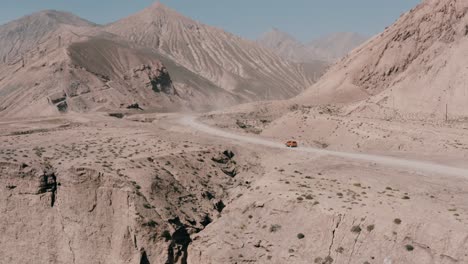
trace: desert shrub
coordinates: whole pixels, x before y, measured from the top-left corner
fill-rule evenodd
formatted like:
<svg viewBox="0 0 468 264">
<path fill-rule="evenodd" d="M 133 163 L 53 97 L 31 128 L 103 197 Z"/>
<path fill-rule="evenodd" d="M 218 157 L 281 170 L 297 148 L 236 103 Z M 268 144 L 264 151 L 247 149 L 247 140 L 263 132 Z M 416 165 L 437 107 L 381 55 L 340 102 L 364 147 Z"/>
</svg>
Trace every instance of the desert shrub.
<svg viewBox="0 0 468 264">
<path fill-rule="evenodd" d="M 351 229 L 351 232 L 356 233 L 360 233 L 362 230 L 360 226 L 359 225 L 355 225 L 357 226 L 353 226 Z"/>
<path fill-rule="evenodd" d="M 408 244 L 408 245 L 405 246 L 406 250 L 409 251 L 413 251 L 414 249 L 414 247 L 413 246 Z"/>
<path fill-rule="evenodd" d="M 151 227 L 153 228 L 157 226 L 157 223 L 153 220 L 148 221 L 147 223 L 143 224 L 144 226 Z"/>
<path fill-rule="evenodd" d="M 276 232 L 281 229 L 281 226 L 276 224 L 272 225 L 271 225 L 269 230 L 273 233 L 274 232 Z"/>
<path fill-rule="evenodd" d="M 336 249 L 336 252 L 341 254 L 342 253 L 344 252 L 344 248 L 342 247 L 338 247 L 340 248 Z"/>
<path fill-rule="evenodd" d="M 331 256 L 327 256 L 324 261 L 323 264 L 331 264 L 335 261 L 334 260 Z"/>
</svg>

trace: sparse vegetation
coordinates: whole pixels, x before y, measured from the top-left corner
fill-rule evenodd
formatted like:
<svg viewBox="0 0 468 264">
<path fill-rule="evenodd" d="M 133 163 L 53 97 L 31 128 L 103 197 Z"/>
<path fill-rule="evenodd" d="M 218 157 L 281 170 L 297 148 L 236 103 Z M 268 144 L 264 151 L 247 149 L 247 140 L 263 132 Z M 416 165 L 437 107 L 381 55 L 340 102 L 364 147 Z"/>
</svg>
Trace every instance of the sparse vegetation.
<svg viewBox="0 0 468 264">
<path fill-rule="evenodd" d="M 356 233 L 360 233 L 362 230 L 360 226 L 359 225 L 355 225 L 357 226 L 353 226 L 351 229 L 351 232 Z"/>
<path fill-rule="evenodd" d="M 281 226 L 276 224 L 272 225 L 271 225 L 269 230 L 273 233 L 276 232 L 281 229 Z"/>
<path fill-rule="evenodd" d="M 142 225 L 145 226 L 149 227 L 154 228 L 158 225 L 154 220 L 151 220 L 147 222 Z"/>
<path fill-rule="evenodd" d="M 414 246 L 413 246 L 409 244 L 405 246 L 406 250 L 411 252 L 412 251 L 414 250 Z"/>
<path fill-rule="evenodd" d="M 325 256 L 324 262 L 321 264 L 331 264 L 335 261 L 334 260 L 331 256 L 327 256 L 326 258 Z"/>
</svg>

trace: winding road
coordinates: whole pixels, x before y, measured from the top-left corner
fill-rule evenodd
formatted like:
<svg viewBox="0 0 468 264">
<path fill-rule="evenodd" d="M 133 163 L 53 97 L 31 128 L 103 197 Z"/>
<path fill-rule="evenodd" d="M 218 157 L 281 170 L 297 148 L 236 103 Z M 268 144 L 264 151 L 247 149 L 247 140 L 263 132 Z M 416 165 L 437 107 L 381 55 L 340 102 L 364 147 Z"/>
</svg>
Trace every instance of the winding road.
<svg viewBox="0 0 468 264">
<path fill-rule="evenodd" d="M 295 149 L 290 149 L 288 150 L 322 155 L 326 155 L 349 159 L 375 163 L 387 166 L 410 169 L 420 173 L 433 173 L 460 177 L 468 179 L 468 169 L 458 168 L 424 161 L 408 160 L 404 159 L 378 155 L 336 151 L 320 149 L 309 147 L 302 147 Z M 183 125 L 208 134 L 232 140 L 275 148 L 285 149 L 284 144 L 260 138 L 236 134 L 212 127 L 202 123 L 192 116 L 186 116 L 181 118 L 179 122 Z"/>
</svg>

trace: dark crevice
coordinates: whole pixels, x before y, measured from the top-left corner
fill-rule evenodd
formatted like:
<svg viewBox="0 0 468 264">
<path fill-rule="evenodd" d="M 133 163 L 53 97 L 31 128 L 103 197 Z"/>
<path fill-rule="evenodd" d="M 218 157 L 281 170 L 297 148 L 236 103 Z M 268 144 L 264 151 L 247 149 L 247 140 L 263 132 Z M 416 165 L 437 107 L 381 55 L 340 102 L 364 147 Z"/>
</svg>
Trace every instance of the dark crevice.
<svg viewBox="0 0 468 264">
<path fill-rule="evenodd" d="M 192 240 L 188 231 L 187 226 L 182 223 L 178 217 L 169 220 L 169 223 L 172 224 L 175 230 L 171 237 L 171 242 L 168 248 L 168 258 L 165 264 L 172 264 L 176 263 L 187 264 L 188 254 L 188 248 Z"/>
<path fill-rule="evenodd" d="M 68 108 L 68 105 L 66 101 L 65 101 L 58 103 L 56 106 L 59 112 L 67 112 Z"/>
<path fill-rule="evenodd" d="M 50 169 L 46 169 L 43 174 L 43 175 L 40 176 L 40 180 L 38 194 L 51 193 L 51 207 L 54 207 L 56 201 L 57 189 L 57 178 L 54 172 Z"/>
<path fill-rule="evenodd" d="M 356 237 L 354 241 L 351 253 L 349 257 L 348 264 L 351 263 L 353 255 L 354 255 L 356 245 L 360 235 L 361 235 L 361 232 L 359 232 Z M 354 222 L 356 221 L 353 221 L 353 225 L 354 227 Z"/>
<path fill-rule="evenodd" d="M 332 237 L 328 252 L 328 256 L 331 256 L 331 251 L 333 247 L 334 243 L 335 235 L 336 231 L 339 227 L 340 224 L 342 220 L 342 218 L 341 214 L 337 217 L 339 217 L 336 225 L 333 229 L 332 233 Z"/>
<path fill-rule="evenodd" d="M 141 256 L 140 260 L 140 264 L 150 264 L 150 263 L 147 256 L 146 251 L 143 250 Z"/>
<path fill-rule="evenodd" d="M 210 200 L 214 199 L 215 197 L 213 194 L 208 191 L 206 191 L 206 192 L 202 194 L 202 197 L 207 199 Z"/>
<path fill-rule="evenodd" d="M 164 68 L 160 70 L 159 71 L 159 76 L 154 76 L 150 81 L 152 88 L 154 92 L 158 93 L 162 92 L 170 95 L 173 89 L 171 77 L 165 68 Z"/>
<path fill-rule="evenodd" d="M 212 220 L 208 214 L 206 214 L 200 223 L 204 227 L 208 226 L 212 221 Z"/>
<path fill-rule="evenodd" d="M 128 109 L 132 109 L 143 110 L 138 103 L 133 103 L 135 104 L 131 104 L 126 107 Z"/>
<path fill-rule="evenodd" d="M 188 247 L 192 241 L 188 232 L 186 228 L 182 226 L 175 231 L 172 235 L 172 240 L 169 246 L 168 251 L 168 259 L 165 264 L 172 264 L 176 263 L 187 264 L 188 254 Z"/>
<path fill-rule="evenodd" d="M 221 200 L 215 204 L 215 207 L 218 212 L 221 213 L 225 207 L 225 205 L 223 201 Z"/>
</svg>

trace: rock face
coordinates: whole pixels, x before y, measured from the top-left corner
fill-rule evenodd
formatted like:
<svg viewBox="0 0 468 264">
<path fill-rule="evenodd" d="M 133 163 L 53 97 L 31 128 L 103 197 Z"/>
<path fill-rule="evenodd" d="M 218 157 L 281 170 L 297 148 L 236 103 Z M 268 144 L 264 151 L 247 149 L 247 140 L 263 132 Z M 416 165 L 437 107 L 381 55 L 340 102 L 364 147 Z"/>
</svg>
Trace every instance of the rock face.
<svg viewBox="0 0 468 264">
<path fill-rule="evenodd" d="M 140 78 L 139 73 L 142 72 L 146 75 L 150 82 L 148 83 L 152 86 L 153 91 L 158 93 L 161 92 L 174 95 L 176 93 L 173 87 L 171 78 L 165 66 L 159 65 L 143 65 L 133 70 L 134 75 L 132 77 Z"/>
<path fill-rule="evenodd" d="M 137 237 L 134 237 L 134 220 L 128 217 L 128 213 L 134 205 L 136 197 L 124 189 L 105 180 L 99 172 L 86 169 L 73 169 L 56 173 L 44 172 L 42 167 L 34 165 L 23 168 L 15 164 L 9 164 L 1 163 L 2 177 L 0 181 L 2 185 L 7 184 L 17 186 L 12 190 L 2 191 L 1 207 L 2 232 L 0 256 L 1 262 L 20 263 L 32 263 L 40 261 L 55 263 L 121 263 L 125 261 L 135 261 L 139 258 L 139 254 L 135 247 Z M 18 254 L 14 248 L 26 250 L 29 254 Z M 102 255 L 95 249 L 106 250 L 109 254 Z M 114 247 L 120 251 L 111 253 Z M 17 221 L 20 219 L 29 219 L 26 221 Z M 19 240 L 14 240 L 15 235 Z M 39 183 L 35 187 L 34 182 Z M 107 239 L 106 236 L 114 239 Z M 26 237 L 35 239 L 25 239 Z"/>
<path fill-rule="evenodd" d="M 235 177 L 238 173 L 238 171 L 235 160 L 233 159 L 235 155 L 232 151 L 226 150 L 224 152 L 219 154 L 219 155 L 212 158 L 212 161 L 216 162 L 218 166 L 222 171 L 222 172 L 231 177 Z M 224 205 L 220 203 L 219 207 L 224 207 Z"/>
<path fill-rule="evenodd" d="M 139 13 L 106 26 L 105 30 L 125 38 L 141 45 L 155 49 L 187 68 L 209 80 L 223 89 L 239 96 L 245 101 L 250 101 L 262 99 L 283 99 L 288 98 L 303 90 L 303 86 L 313 82 L 313 70 L 309 67 L 289 62 L 279 57 L 272 52 L 257 45 L 216 28 L 199 23 L 183 16 L 161 4 L 157 3 Z M 317 64 L 315 71 L 320 73 L 322 66 Z"/>
<path fill-rule="evenodd" d="M 427 0 L 401 17 L 396 23 L 349 55 L 331 69 L 322 80 L 300 96 L 299 101 L 311 103 L 356 103 L 351 112 L 366 116 L 391 117 L 405 119 L 436 119 L 441 120 L 446 118 L 446 108 L 450 118 L 455 119 L 464 118 L 468 113 L 465 102 L 467 97 L 465 82 L 467 78 L 465 73 L 467 48 L 466 27 L 468 22 L 467 11 L 468 5 L 467 1 L 447 0 L 441 1 Z"/>
<path fill-rule="evenodd" d="M 58 159 L 53 159 L 53 165 L 28 159 L 35 154 L 29 153 L 21 159 L 28 160 L 28 164 L 2 161 L 0 165 L 0 218 L 2 235 L 0 239 L 0 263 L 167 263 L 182 264 L 187 263 L 189 247 L 194 236 L 219 217 L 225 206 L 223 200 L 227 194 L 227 190 L 239 185 L 243 178 L 236 180 L 227 175 L 209 159 L 211 151 L 204 151 L 186 153 L 176 157 L 172 155 L 145 158 L 138 161 L 140 169 L 133 171 L 123 169 L 132 167 L 129 163 L 118 169 L 109 164 L 102 166 L 70 166 L 69 160 L 64 164 L 58 164 Z M 76 145 L 69 153 L 92 154 L 91 148 Z M 62 155 L 52 149 L 39 147 L 34 150 L 40 157 L 45 151 L 53 155 Z M 145 172 L 141 171 L 141 166 L 152 169 Z M 153 144 L 152 140 L 145 139 L 145 144 Z M 29 254 L 18 254 L 22 249 Z M 151 155 L 146 150 L 142 150 L 147 155 Z M 159 144 L 166 144 L 159 140 Z"/>
</svg>

